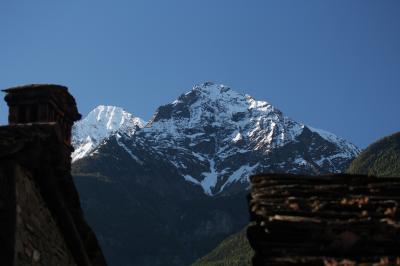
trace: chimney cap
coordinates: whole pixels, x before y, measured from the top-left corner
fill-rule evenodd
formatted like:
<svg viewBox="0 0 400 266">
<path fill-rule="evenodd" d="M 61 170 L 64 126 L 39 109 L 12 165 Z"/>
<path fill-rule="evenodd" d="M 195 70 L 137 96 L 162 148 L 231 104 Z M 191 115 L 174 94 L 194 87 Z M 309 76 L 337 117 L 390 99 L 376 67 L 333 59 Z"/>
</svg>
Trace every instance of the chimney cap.
<svg viewBox="0 0 400 266">
<path fill-rule="evenodd" d="M 68 88 L 64 86 L 56 84 L 28 84 L 26 85 L 22 85 L 4 89 L 2 91 L 7 93 L 20 92 L 26 92 L 40 89 L 41 90 L 56 90 L 60 92 L 68 92 Z"/>
<path fill-rule="evenodd" d="M 82 118 L 78 111 L 76 106 L 76 102 L 73 96 L 68 92 L 68 88 L 65 86 L 54 84 L 26 84 L 28 85 L 17 86 L 2 90 L 4 92 L 8 95 L 4 99 L 8 102 L 6 103 L 18 101 L 18 99 L 44 97 L 51 97 L 58 103 L 59 107 L 63 109 L 73 122 Z"/>
</svg>

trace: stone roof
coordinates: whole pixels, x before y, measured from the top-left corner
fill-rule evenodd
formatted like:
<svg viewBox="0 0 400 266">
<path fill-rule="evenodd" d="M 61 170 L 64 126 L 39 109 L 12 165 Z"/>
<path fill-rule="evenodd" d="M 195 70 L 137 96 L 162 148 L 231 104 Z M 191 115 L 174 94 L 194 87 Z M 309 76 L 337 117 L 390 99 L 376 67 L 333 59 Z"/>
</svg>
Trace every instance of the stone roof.
<svg viewBox="0 0 400 266">
<path fill-rule="evenodd" d="M 60 85 L 52 84 L 30 84 L 26 85 L 20 86 L 5 89 L 1 91 L 8 93 L 5 98 L 8 104 L 19 103 L 23 103 L 26 99 L 32 100 L 46 98 L 54 100 L 60 108 L 64 109 L 67 113 L 71 120 L 74 121 L 81 119 L 81 115 L 78 111 L 74 97 L 68 92 L 68 88 L 64 86 Z"/>
</svg>

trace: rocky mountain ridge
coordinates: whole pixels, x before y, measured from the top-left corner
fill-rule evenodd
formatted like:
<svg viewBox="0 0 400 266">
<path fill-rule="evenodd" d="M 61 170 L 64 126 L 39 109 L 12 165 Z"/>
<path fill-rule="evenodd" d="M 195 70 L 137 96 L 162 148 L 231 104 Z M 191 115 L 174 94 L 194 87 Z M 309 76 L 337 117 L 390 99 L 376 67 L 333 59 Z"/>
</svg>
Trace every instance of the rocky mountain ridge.
<svg viewBox="0 0 400 266">
<path fill-rule="evenodd" d="M 167 160 L 183 179 L 201 188 L 208 195 L 214 195 L 230 191 L 241 190 L 247 187 L 247 179 L 250 174 L 256 172 L 324 173 L 343 171 L 360 151 L 356 146 L 328 132 L 310 127 L 286 117 L 281 111 L 265 101 L 258 101 L 250 96 L 236 92 L 227 86 L 207 82 L 195 86 L 172 103 L 159 107 L 150 121 L 146 124 L 141 120 L 117 107 L 99 106 L 86 117 L 75 125 L 73 132 L 73 143 L 76 150 L 72 157 L 74 161 L 90 155 L 113 137 L 121 148 L 129 154 L 134 163 L 143 165 L 143 150 L 156 158 Z"/>
</svg>

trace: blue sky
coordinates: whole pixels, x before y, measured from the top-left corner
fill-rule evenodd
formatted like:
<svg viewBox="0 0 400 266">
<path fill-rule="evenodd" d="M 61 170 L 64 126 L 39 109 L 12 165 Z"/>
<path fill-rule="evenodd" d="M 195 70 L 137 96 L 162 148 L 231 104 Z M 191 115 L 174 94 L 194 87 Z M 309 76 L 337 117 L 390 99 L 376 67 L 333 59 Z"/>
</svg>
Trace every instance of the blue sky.
<svg viewBox="0 0 400 266">
<path fill-rule="evenodd" d="M 266 100 L 278 107 L 287 115 L 301 122 L 330 131 L 349 140 L 362 147 L 383 136 L 400 130 L 400 1 L 338 0 L 315 1 L 219 0 L 127 0 L 103 1 L 6 0 L 0 2 L 0 87 L 4 88 L 25 83 L 55 83 L 67 85 L 77 100 L 81 113 L 85 114 L 99 104 L 117 105 L 145 119 L 149 119 L 158 106 L 172 101 L 195 84 L 210 80 L 228 85 L 240 92 L 247 93 L 260 100 Z M 4 101 L 0 106 L 0 123 L 5 123 L 7 112 Z"/>
</svg>

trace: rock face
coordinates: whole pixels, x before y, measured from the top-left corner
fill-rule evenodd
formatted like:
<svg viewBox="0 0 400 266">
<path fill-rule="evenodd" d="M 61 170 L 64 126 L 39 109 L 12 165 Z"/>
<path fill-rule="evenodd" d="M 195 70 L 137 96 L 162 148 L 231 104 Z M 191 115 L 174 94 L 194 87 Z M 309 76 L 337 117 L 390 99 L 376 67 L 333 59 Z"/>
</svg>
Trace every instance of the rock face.
<svg viewBox="0 0 400 266">
<path fill-rule="evenodd" d="M 86 215 L 97 235 L 110 265 L 187 265 L 208 252 L 227 236 L 242 229 L 248 222 L 246 196 L 249 187 L 248 176 L 252 173 L 261 171 L 315 174 L 343 171 L 358 152 L 354 145 L 329 133 L 309 127 L 285 117 L 282 112 L 266 102 L 258 101 L 249 96 L 238 93 L 223 85 L 207 83 L 197 86 L 171 103 L 160 107 L 149 122 L 142 128 L 136 129 L 134 134 L 121 130 L 113 131 L 95 148 L 73 164 L 73 173 Z M 101 128 L 108 119 L 103 119 L 94 124 Z M 87 127 L 83 122 L 74 132 L 80 132 Z M 78 139 L 86 139 L 82 133 Z M 80 149 L 79 143 L 75 148 Z"/>
<path fill-rule="evenodd" d="M 7 90 L 6 100 L 11 110 L 9 118 L 10 125 L 0 127 L 0 223 L 3 229 L 0 233 L 0 265 L 80 265 L 84 266 L 99 265 L 107 265 L 99 246 L 95 235 L 85 221 L 80 204 L 78 195 L 71 176 L 71 155 L 72 147 L 70 141 L 72 123 L 80 117 L 73 98 L 64 87 L 56 85 L 31 85 Z"/>
<path fill-rule="evenodd" d="M 319 176 L 303 176 L 276 174 L 266 174 L 251 177 L 251 191 L 249 203 L 251 223 L 247 231 L 249 241 L 255 252 L 253 259 L 253 265 L 356 265 L 363 263 L 370 265 L 381 262 L 385 265 L 400 265 L 399 247 L 400 241 L 400 215 L 398 211 L 400 186 L 400 180 L 396 178 L 381 178 L 362 176 L 341 175 Z"/>
</svg>

